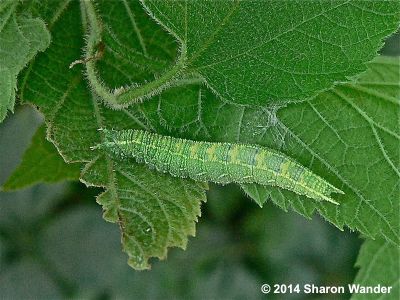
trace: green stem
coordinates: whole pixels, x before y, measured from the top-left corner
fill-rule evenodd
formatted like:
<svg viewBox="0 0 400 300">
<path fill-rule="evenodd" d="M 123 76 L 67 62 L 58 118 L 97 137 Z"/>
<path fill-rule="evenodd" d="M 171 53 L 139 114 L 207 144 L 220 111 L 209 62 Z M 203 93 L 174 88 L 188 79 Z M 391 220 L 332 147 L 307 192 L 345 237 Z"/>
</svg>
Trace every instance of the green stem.
<svg viewBox="0 0 400 300">
<path fill-rule="evenodd" d="M 160 92 L 170 85 L 170 82 L 179 76 L 186 65 L 186 48 L 183 44 L 180 50 L 180 54 L 174 66 L 159 77 L 151 81 L 141 85 L 133 85 L 129 87 L 123 87 L 117 88 L 112 91 L 107 87 L 104 84 L 98 76 L 95 68 L 97 53 L 97 46 L 101 44 L 102 40 L 102 26 L 100 21 L 97 17 L 95 10 L 91 1 L 83 0 L 83 4 L 86 11 L 86 14 L 89 27 L 89 35 L 87 41 L 85 60 L 87 77 L 91 86 L 96 93 L 110 105 L 114 108 L 120 109 L 134 103 L 139 103 L 148 98 Z"/>
</svg>

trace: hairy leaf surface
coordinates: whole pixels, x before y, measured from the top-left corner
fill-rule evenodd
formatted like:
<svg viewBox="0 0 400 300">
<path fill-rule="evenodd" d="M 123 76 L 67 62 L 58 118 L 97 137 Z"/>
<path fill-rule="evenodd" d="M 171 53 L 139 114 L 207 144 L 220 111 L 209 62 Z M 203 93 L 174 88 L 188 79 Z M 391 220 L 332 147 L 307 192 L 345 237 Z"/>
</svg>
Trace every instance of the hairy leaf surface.
<svg viewBox="0 0 400 300">
<path fill-rule="evenodd" d="M 6 116 L 8 110 L 13 112 L 15 101 L 15 94 L 17 86 L 17 76 L 29 61 L 35 56 L 38 51 L 44 51 L 48 46 L 50 42 L 50 36 L 43 21 L 37 18 L 30 18 L 22 16 L 17 16 L 16 12 L 19 1 L 11 1 L 7 0 L 0 3 L 0 122 L 2 122 Z"/>
<path fill-rule="evenodd" d="M 296 1 L 292 0 L 252 1 L 175 1 L 141 0 L 153 16 L 163 24 L 182 44 L 181 56 L 185 56 L 185 64 L 188 70 L 200 73 L 215 92 L 229 102 L 254 105 L 279 104 L 306 99 L 320 91 L 331 87 L 334 83 L 347 81 L 349 77 L 357 74 L 366 69 L 365 62 L 370 61 L 381 46 L 383 38 L 397 29 L 400 18 L 400 3 L 396 1 L 349 1 L 345 0 L 325 1 Z"/>
</svg>

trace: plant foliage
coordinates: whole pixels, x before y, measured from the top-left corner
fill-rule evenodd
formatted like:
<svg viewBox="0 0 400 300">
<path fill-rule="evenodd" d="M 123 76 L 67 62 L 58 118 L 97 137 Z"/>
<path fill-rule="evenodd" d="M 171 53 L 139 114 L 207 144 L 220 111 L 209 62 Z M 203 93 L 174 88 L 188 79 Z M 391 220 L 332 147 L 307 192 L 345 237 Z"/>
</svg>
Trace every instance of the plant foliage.
<svg viewBox="0 0 400 300">
<path fill-rule="evenodd" d="M 336 198 L 340 206 L 314 201 L 277 188 L 243 185 L 244 189 L 260 206 L 269 198 L 284 210 L 290 208 L 309 218 L 316 211 L 341 230 L 345 226 L 370 238 L 384 239 L 395 245 L 400 241 L 398 220 L 400 163 L 398 152 L 400 146 L 399 113 L 399 59 L 381 57 L 374 59 L 383 39 L 399 27 L 400 5 L 397 1 L 314 1 L 308 6 L 302 1 L 126 1 L 65 1 L 29 1 L 18 6 L 22 15 L 33 16 L 36 25 L 46 23 L 52 37 L 50 47 L 33 60 L 19 80 L 19 98 L 38 107 L 45 117 L 47 136 L 67 163 L 76 163 L 83 167 L 80 178 L 88 186 L 100 186 L 106 190 L 96 200 L 103 206 L 105 219 L 119 224 L 122 234 L 123 249 L 128 253 L 130 265 L 137 269 L 149 268 L 148 258 L 153 257 L 164 258 L 169 246 L 186 247 L 187 235 L 194 235 L 201 202 L 206 200 L 206 184 L 161 174 L 133 162 L 128 164 L 115 160 L 100 149 L 90 149 L 105 140 L 102 128 L 122 129 L 137 128 L 172 136 L 198 140 L 255 143 L 277 149 L 292 157 L 346 193 Z M 7 86 L 25 64 L 25 61 L 6 73 L 2 62 L 0 76 Z M 12 94 L 8 93 L 5 99 L 5 109 L 11 109 Z M 13 17 L 4 23 L 10 25 L 16 18 L 12 12 L 8 14 Z M 9 10 L 2 4 L 0 13 L 6 14 Z M 5 66 L 12 65 L 13 60 L 7 57 Z M 34 56 L 32 50 L 27 50 L 26 58 Z M 35 50 L 42 50 L 48 45 L 44 43 Z"/>
</svg>

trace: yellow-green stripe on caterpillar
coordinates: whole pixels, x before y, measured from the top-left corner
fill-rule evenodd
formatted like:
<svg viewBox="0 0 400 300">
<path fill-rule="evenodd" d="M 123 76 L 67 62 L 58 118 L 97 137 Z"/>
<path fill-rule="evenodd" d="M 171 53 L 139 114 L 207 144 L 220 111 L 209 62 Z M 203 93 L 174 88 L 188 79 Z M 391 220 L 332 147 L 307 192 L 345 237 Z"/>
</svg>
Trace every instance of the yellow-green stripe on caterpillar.
<svg viewBox="0 0 400 300">
<path fill-rule="evenodd" d="M 279 187 L 316 200 L 325 200 L 335 204 L 339 204 L 330 197 L 331 193 L 343 193 L 343 192 L 292 159 L 274 150 L 257 145 L 245 144 L 202 142 L 164 136 L 146 131 L 133 129 L 117 131 L 103 129 L 105 142 L 93 148 L 101 148 L 119 158 L 134 157 L 138 163 L 145 163 L 161 172 L 168 173 L 175 177 L 190 178 L 200 181 L 210 181 L 222 184 L 233 183 L 254 183 Z"/>
</svg>

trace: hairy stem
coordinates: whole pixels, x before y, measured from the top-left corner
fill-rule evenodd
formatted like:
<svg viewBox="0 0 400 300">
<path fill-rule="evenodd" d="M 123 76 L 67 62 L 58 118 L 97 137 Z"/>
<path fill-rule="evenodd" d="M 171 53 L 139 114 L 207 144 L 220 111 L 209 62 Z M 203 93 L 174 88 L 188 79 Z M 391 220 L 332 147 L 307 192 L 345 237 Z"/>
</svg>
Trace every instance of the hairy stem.
<svg viewBox="0 0 400 300">
<path fill-rule="evenodd" d="M 82 6 L 87 16 L 82 18 L 89 32 L 87 39 L 86 52 L 83 62 L 86 66 L 87 77 L 91 86 L 95 92 L 113 108 L 120 109 L 125 107 L 133 103 L 139 103 L 148 98 L 160 92 L 170 85 L 170 82 L 177 78 L 185 67 L 186 61 L 186 47 L 182 44 L 179 56 L 174 66 L 152 81 L 139 85 L 134 85 L 127 87 L 116 88 L 112 90 L 105 85 L 98 76 L 96 69 L 96 60 L 101 58 L 103 45 L 102 42 L 102 25 L 100 19 L 98 18 L 94 7 L 92 1 L 86 0 L 82 0 Z"/>
</svg>

